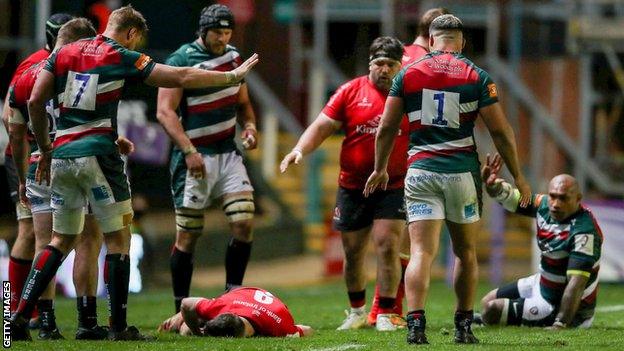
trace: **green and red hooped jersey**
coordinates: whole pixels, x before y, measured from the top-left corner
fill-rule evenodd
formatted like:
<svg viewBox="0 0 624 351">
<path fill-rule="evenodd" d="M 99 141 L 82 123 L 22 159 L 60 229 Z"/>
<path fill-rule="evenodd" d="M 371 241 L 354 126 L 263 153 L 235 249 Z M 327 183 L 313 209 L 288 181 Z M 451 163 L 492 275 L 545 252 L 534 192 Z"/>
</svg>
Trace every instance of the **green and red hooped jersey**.
<svg viewBox="0 0 624 351">
<path fill-rule="evenodd" d="M 230 86 L 220 87 L 210 87 L 198 89 L 184 89 L 182 99 L 179 106 L 179 112 L 182 125 L 187 135 L 195 147 L 203 154 L 215 154 L 231 152 L 237 149 L 234 139 L 236 127 L 236 115 L 238 107 L 239 92 L 242 82 Z M 197 41 L 183 45 L 166 59 L 167 65 L 182 67 L 193 67 L 207 70 L 220 71 L 229 71 L 239 66 L 242 62 L 242 58 L 235 47 L 227 45 L 225 51 L 221 56 L 213 54 Z"/>
<path fill-rule="evenodd" d="M 77 41 L 62 47 L 50 56 L 44 69 L 55 75 L 55 92 L 59 105 L 59 113 L 53 158 L 73 158 L 108 154 L 118 152 L 115 144 L 118 106 L 126 79 L 145 80 L 156 65 L 149 56 L 127 49 L 115 41 L 102 35 L 91 38 Z"/>
<path fill-rule="evenodd" d="M 9 87 L 13 85 L 18 78 L 29 68 L 41 61 L 45 59 L 50 55 L 50 51 L 43 48 L 28 56 L 25 60 L 20 63 L 14 73 L 10 83 Z M 10 149 L 10 144 L 8 144 L 5 151 L 5 156 L 12 156 L 11 147 Z"/>
<path fill-rule="evenodd" d="M 579 274 L 587 276 L 589 279 L 583 292 L 579 313 L 595 308 L 598 286 L 598 276 L 603 236 L 600 228 L 595 218 L 590 210 L 583 206 L 573 215 L 561 222 L 553 219 L 549 212 L 548 203 L 548 195 L 535 195 L 534 200 L 535 205 L 528 210 L 536 218 L 537 232 L 537 242 L 541 252 L 540 269 L 540 291 L 544 298 L 555 305 L 559 305 L 567 283 L 567 274 Z M 518 210 L 518 212 L 526 212 L 527 210 Z"/>
<path fill-rule="evenodd" d="M 30 67 L 15 79 L 9 89 L 9 106 L 21 114 L 24 121 L 28 128 L 27 138 L 30 146 L 30 163 L 35 162 L 40 153 L 32 131 L 32 124 L 29 117 L 27 104 L 32 92 L 36 80 L 39 73 L 43 68 L 47 61 L 43 60 L 38 63 Z M 54 141 L 56 128 L 56 121 L 59 111 L 55 99 L 50 99 L 46 105 L 46 114 L 48 121 L 50 139 Z"/>
<path fill-rule="evenodd" d="M 446 173 L 479 172 L 479 164 L 473 132 L 474 125 L 479 109 L 497 102 L 497 90 L 489 75 L 461 54 L 436 51 L 430 53 L 413 63 L 403 68 L 395 78 L 389 96 L 403 99 L 404 111 L 408 116 L 410 124 L 410 144 L 408 152 L 408 167 Z"/>
</svg>

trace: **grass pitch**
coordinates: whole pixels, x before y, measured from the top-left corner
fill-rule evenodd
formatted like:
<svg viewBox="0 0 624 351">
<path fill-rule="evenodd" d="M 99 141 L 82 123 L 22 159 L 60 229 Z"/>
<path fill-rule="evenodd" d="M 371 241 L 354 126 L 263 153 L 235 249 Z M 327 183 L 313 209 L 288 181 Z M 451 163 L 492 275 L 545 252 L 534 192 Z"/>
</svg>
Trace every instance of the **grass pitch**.
<svg viewBox="0 0 624 351">
<path fill-rule="evenodd" d="M 137 326 L 142 332 L 154 334 L 158 340 L 150 342 L 80 342 L 73 339 L 76 326 L 75 300 L 60 298 L 56 304 L 58 323 L 63 335 L 69 340 L 53 341 L 14 342 L 12 348 L 18 350 L 74 350 L 79 351 L 98 350 L 269 350 L 343 351 L 350 350 L 407 350 L 420 348 L 436 350 L 472 349 L 489 350 L 553 350 L 624 349 L 624 285 L 602 285 L 599 294 L 599 308 L 621 306 L 597 313 L 593 328 L 589 330 L 568 330 L 560 332 L 550 332 L 537 328 L 515 327 L 497 327 L 475 328 L 475 333 L 482 343 L 478 345 L 455 345 L 452 340 L 453 330 L 454 294 L 444 282 L 436 282 L 432 284 L 427 310 L 428 337 L 431 344 L 427 346 L 410 346 L 405 343 L 405 331 L 382 333 L 369 329 L 347 332 L 334 331 L 344 317 L 343 312 L 348 304 L 343 283 L 334 282 L 320 285 L 297 288 L 267 288 L 288 304 L 297 323 L 312 325 L 317 332 L 313 337 L 300 339 L 274 338 L 231 339 L 183 337 L 172 334 L 157 334 L 155 330 L 159 323 L 172 314 L 173 304 L 169 288 L 130 296 L 129 305 L 129 323 Z M 98 299 L 100 323 L 104 324 L 107 316 L 105 299 Z M 220 290 L 191 291 L 194 295 L 213 296 L 219 294 Z M 482 284 L 479 290 L 479 297 L 489 290 L 489 286 Z M 369 301 L 373 290 L 369 288 L 367 297 Z M 33 339 L 38 334 L 34 330 Z"/>
</svg>

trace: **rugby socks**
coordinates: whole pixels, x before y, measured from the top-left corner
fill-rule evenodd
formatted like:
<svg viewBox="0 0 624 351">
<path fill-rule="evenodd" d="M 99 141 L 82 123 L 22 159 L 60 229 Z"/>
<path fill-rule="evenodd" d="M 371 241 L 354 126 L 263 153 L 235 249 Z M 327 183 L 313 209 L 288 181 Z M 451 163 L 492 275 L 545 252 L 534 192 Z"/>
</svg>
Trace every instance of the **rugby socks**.
<svg viewBox="0 0 624 351">
<path fill-rule="evenodd" d="M 127 325 L 127 307 L 130 265 L 130 260 L 128 254 L 107 254 L 104 271 L 104 278 L 108 293 L 109 311 L 110 315 L 109 320 L 109 325 L 112 331 L 122 331 L 126 329 Z"/>
<path fill-rule="evenodd" d="M 351 308 L 354 309 L 363 308 L 365 305 L 365 290 L 361 290 L 361 291 L 352 292 L 348 292 L 348 295 Z"/>
<path fill-rule="evenodd" d="M 406 317 L 407 323 L 409 329 L 419 329 L 424 330 L 426 326 L 425 310 L 416 310 L 408 312 Z"/>
<path fill-rule="evenodd" d="M 76 298 L 76 302 L 78 314 L 78 327 L 89 329 L 91 329 L 97 326 L 97 301 L 95 296 L 81 296 Z"/>
<path fill-rule="evenodd" d="M 379 305 L 378 314 L 389 314 L 394 313 L 395 301 L 395 297 L 384 297 L 380 296 L 378 300 L 379 301 Z"/>
<path fill-rule="evenodd" d="M 9 273 L 9 280 L 11 284 L 11 291 L 10 310 L 12 314 L 17 308 L 24 285 L 30 271 L 32 264 L 32 260 L 21 259 L 10 256 L 8 269 Z"/>
<path fill-rule="evenodd" d="M 174 297 L 175 309 L 176 313 L 180 311 L 180 307 L 182 299 L 189 296 L 191 280 L 193 271 L 193 254 L 181 251 L 174 245 L 170 257 L 170 266 Z"/>
<path fill-rule="evenodd" d="M 25 284 L 19 305 L 17 309 L 17 314 L 26 318 L 30 318 L 35 307 L 38 299 L 52 279 L 63 261 L 63 253 L 59 250 L 52 246 L 47 245 L 36 258 Z"/>
<path fill-rule="evenodd" d="M 242 285 L 243 280 L 248 262 L 250 257 L 252 242 L 245 242 L 232 238 L 227 247 L 225 258 L 226 280 L 226 290 L 229 290 L 233 287 Z"/>
<path fill-rule="evenodd" d="M 401 271 L 401 277 L 397 291 L 395 302 L 395 308 L 394 313 L 401 315 L 403 314 L 403 301 L 405 294 L 405 272 L 407 267 L 409 263 L 409 258 L 400 257 Z"/>
</svg>

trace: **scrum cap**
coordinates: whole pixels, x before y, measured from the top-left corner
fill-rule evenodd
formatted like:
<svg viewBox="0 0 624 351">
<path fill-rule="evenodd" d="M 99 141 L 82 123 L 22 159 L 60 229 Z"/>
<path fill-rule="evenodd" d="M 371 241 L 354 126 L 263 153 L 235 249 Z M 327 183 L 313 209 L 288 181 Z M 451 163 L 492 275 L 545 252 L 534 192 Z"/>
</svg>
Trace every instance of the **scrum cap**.
<svg viewBox="0 0 624 351">
<path fill-rule="evenodd" d="M 54 48 L 59 31 L 62 25 L 73 19 L 73 16 L 65 13 L 57 13 L 50 16 L 46 23 L 46 43 L 47 47 L 51 50 Z"/>
<path fill-rule="evenodd" d="M 203 8 L 200 15 L 199 26 L 199 30 L 202 36 L 204 36 L 208 29 L 213 29 L 221 28 L 228 29 L 233 29 L 235 24 L 234 17 L 232 13 L 228 7 L 220 4 L 214 4 L 207 7 Z"/>
</svg>

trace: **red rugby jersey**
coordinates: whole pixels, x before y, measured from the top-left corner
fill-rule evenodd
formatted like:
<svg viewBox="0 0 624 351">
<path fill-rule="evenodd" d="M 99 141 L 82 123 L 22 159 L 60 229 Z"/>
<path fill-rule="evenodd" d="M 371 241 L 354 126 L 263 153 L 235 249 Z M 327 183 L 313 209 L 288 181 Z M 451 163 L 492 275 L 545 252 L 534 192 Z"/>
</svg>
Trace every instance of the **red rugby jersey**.
<svg viewBox="0 0 624 351">
<path fill-rule="evenodd" d="M 429 52 L 427 48 L 417 44 L 413 44 L 404 47 L 404 54 L 402 60 L 402 65 L 405 66 L 413 62 L 427 54 Z"/>
<path fill-rule="evenodd" d="M 18 77 L 20 77 L 25 70 L 43 60 L 49 56 L 50 52 L 43 48 L 33 53 L 20 63 L 15 71 L 10 83 L 9 86 L 11 86 L 14 84 Z M 5 156 L 13 156 L 10 148 L 10 144 L 7 144 L 7 147 L 5 151 Z"/>
<path fill-rule="evenodd" d="M 335 120 L 342 122 L 342 128 L 345 133 L 340 156 L 340 171 L 339 182 L 340 186 L 350 189 L 363 189 L 368 178 L 374 169 L 375 138 L 385 104 L 387 93 L 378 89 L 365 75 L 343 84 L 331 98 L 324 108 L 323 113 Z M 403 182 L 406 172 L 406 158 L 407 152 L 409 123 L 405 117 L 401 123 L 400 130 L 390 157 L 388 165 L 389 182 L 388 189 L 394 189 L 403 187 Z"/>
<path fill-rule="evenodd" d="M 256 335 L 280 337 L 287 336 L 303 336 L 303 331 L 295 325 L 293 318 L 285 304 L 280 300 L 269 292 L 259 288 L 247 287 L 243 287 L 231 291 L 213 299 L 204 299 L 197 304 L 196 311 L 199 317 L 206 320 L 210 320 L 223 313 L 231 313 L 246 319 L 253 325 Z"/>
</svg>

